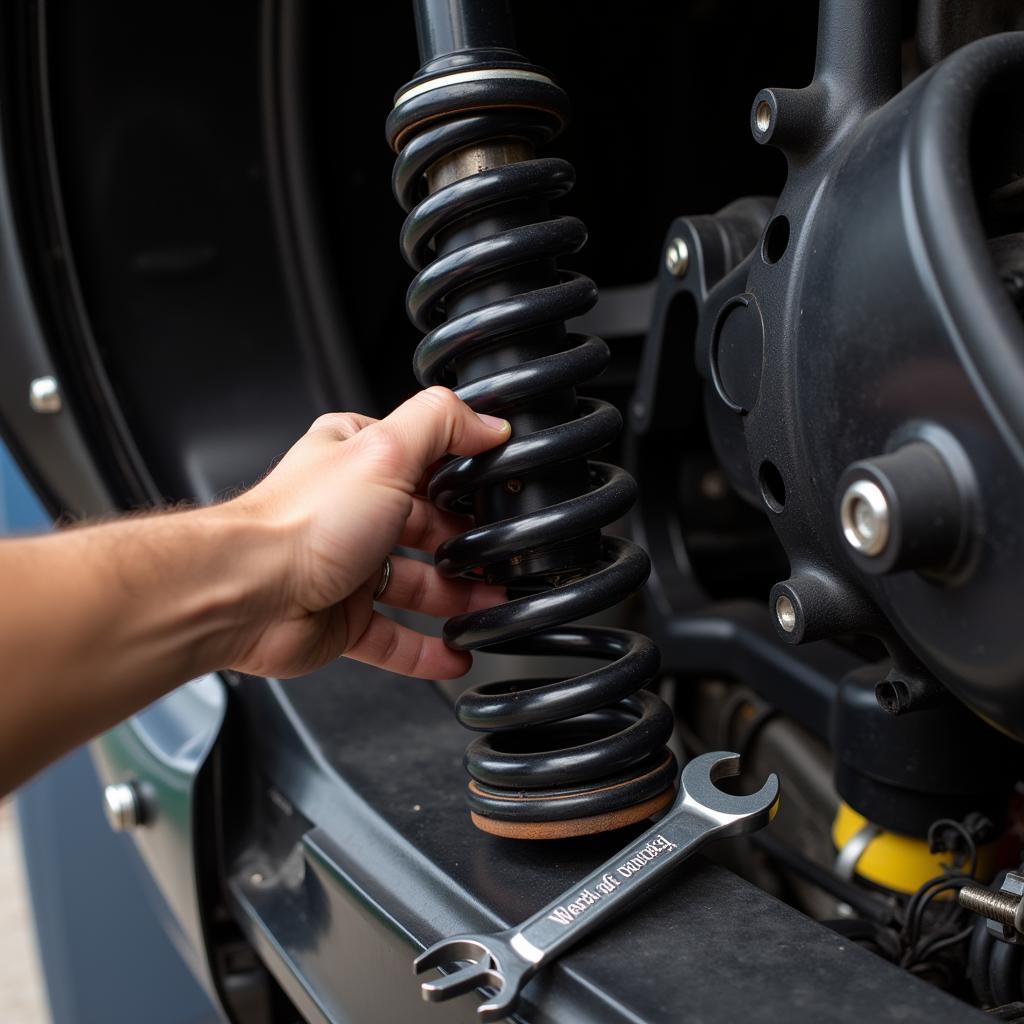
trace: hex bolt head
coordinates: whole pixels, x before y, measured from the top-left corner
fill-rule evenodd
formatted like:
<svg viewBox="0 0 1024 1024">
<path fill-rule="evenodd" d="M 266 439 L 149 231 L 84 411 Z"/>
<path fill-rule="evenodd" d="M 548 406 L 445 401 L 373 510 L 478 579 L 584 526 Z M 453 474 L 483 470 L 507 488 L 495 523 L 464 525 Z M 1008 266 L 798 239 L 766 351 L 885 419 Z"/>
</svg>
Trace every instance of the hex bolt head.
<svg viewBox="0 0 1024 1024">
<path fill-rule="evenodd" d="M 142 802 L 137 787 L 129 782 L 108 784 L 103 790 L 103 806 L 111 830 L 120 832 L 132 830 L 143 823 Z"/>
<path fill-rule="evenodd" d="M 684 277 L 688 271 L 690 255 L 687 243 L 683 238 L 677 237 L 672 239 L 667 248 L 665 255 L 665 265 L 671 275 L 678 278 Z"/>
<path fill-rule="evenodd" d="M 29 393 L 29 405 L 32 410 L 41 414 L 55 414 L 61 411 L 63 404 L 59 383 L 54 376 L 47 375 L 33 379 L 30 384 Z"/>
<path fill-rule="evenodd" d="M 840 507 L 840 517 L 843 535 L 848 545 L 863 556 L 877 557 L 885 551 L 890 535 L 890 513 L 889 504 L 885 494 L 879 486 L 871 480 L 861 479 L 852 482 L 842 496 Z"/>
</svg>

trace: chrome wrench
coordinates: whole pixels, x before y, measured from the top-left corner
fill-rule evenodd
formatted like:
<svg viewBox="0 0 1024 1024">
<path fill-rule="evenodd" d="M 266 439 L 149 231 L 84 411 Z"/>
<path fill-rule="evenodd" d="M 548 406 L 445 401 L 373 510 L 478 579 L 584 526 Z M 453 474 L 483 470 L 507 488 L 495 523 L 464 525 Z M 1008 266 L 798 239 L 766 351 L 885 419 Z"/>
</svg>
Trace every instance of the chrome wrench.
<svg viewBox="0 0 1024 1024">
<path fill-rule="evenodd" d="M 716 787 L 715 781 L 739 773 L 740 755 L 723 751 L 703 754 L 689 761 L 682 771 L 678 794 L 669 811 L 648 831 L 522 924 L 494 934 L 466 934 L 439 941 L 421 954 L 413 964 L 417 974 L 447 965 L 452 972 L 422 984 L 423 998 L 439 1002 L 487 985 L 498 991 L 477 1009 L 483 1022 L 498 1021 L 514 1011 L 525 983 L 539 970 L 649 889 L 651 884 L 711 840 L 752 832 L 768 824 L 777 810 L 780 788 L 777 776 L 773 773 L 757 793 L 739 796 L 728 794 Z"/>
</svg>

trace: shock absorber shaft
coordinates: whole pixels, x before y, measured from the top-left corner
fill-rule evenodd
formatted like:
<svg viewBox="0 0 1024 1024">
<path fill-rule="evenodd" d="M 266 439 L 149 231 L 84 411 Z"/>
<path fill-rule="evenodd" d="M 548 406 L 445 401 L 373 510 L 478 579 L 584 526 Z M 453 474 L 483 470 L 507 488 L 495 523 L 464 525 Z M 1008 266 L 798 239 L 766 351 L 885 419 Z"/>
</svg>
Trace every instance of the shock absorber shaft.
<svg viewBox="0 0 1024 1024">
<path fill-rule="evenodd" d="M 601 536 L 600 528 L 624 514 L 636 495 L 632 478 L 616 467 L 589 462 L 586 456 L 614 441 L 622 422 L 615 408 L 576 396 L 576 384 L 598 374 L 608 362 L 608 349 L 599 339 L 566 333 L 565 320 L 591 309 L 597 297 L 593 281 L 558 269 L 556 259 L 579 250 L 587 231 L 575 217 L 552 217 L 547 204 L 573 187 L 573 170 L 565 161 L 536 156 L 537 148 L 563 130 L 568 100 L 547 73 L 500 44 L 512 38 L 506 5 L 419 1 L 416 8 L 423 67 L 400 92 L 388 123 L 388 138 L 398 155 L 393 179 L 397 199 L 409 213 L 402 234 L 402 251 L 417 274 L 407 294 L 410 317 L 426 334 L 413 360 L 421 384 L 447 383 L 479 411 L 499 412 L 513 423 L 513 439 L 499 450 L 442 466 L 431 483 L 430 496 L 445 508 L 472 509 L 478 526 L 442 545 L 435 558 L 442 573 L 486 578 L 509 587 L 509 603 L 448 621 L 444 636 L 454 647 L 526 654 L 592 657 L 610 663 L 571 680 L 525 680 L 473 688 L 458 701 L 457 713 L 465 726 L 492 733 L 474 742 L 467 753 L 470 807 L 477 826 L 499 834 L 535 838 L 598 831 L 640 820 L 671 799 L 675 765 L 664 745 L 672 729 L 671 715 L 661 701 L 643 688 L 657 670 L 658 654 L 648 639 L 622 630 L 561 624 L 608 608 L 644 584 L 650 564 L 635 544 Z"/>
<path fill-rule="evenodd" d="M 492 49 L 508 45 L 513 36 L 513 27 L 508 0 L 489 0 L 485 2 L 452 4 L 449 0 L 414 0 L 413 4 L 421 64 L 462 51 Z"/>
</svg>

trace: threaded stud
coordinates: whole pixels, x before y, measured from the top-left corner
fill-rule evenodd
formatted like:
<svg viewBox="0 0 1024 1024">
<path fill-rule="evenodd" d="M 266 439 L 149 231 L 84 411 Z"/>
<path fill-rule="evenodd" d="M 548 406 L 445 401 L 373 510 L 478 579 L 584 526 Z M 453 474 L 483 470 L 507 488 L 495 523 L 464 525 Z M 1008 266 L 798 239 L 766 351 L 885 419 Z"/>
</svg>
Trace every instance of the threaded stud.
<svg viewBox="0 0 1024 1024">
<path fill-rule="evenodd" d="M 992 891 L 981 886 L 967 885 L 959 890 L 959 902 L 962 907 L 974 913 L 1009 927 L 1014 927 L 1018 908 L 1021 902 L 1019 898 L 1006 893 Z"/>
</svg>

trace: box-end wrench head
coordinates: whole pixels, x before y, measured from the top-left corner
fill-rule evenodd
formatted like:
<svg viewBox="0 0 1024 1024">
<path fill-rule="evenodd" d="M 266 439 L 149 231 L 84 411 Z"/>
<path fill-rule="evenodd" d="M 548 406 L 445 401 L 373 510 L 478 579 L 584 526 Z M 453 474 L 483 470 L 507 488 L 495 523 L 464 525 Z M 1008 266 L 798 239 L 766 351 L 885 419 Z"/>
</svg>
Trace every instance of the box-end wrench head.
<svg viewBox="0 0 1024 1024">
<path fill-rule="evenodd" d="M 653 882 L 710 840 L 752 832 L 768 824 L 777 810 L 780 792 L 778 777 L 772 773 L 758 792 L 748 795 L 733 795 L 720 790 L 715 782 L 740 773 L 740 755 L 729 752 L 712 752 L 691 759 L 682 771 L 678 794 L 670 809 L 653 827 L 521 925 L 493 934 L 468 934 L 442 940 L 423 952 L 413 964 L 417 974 L 432 968 L 450 967 L 449 973 L 422 984 L 423 998 L 438 1002 L 484 986 L 496 989 L 496 994 L 478 1008 L 481 1021 L 497 1021 L 514 1012 L 522 988 L 535 972 L 649 889 Z"/>
</svg>

